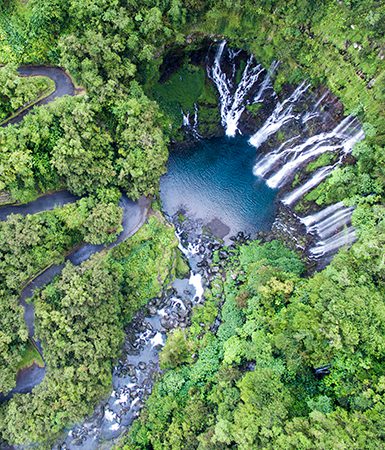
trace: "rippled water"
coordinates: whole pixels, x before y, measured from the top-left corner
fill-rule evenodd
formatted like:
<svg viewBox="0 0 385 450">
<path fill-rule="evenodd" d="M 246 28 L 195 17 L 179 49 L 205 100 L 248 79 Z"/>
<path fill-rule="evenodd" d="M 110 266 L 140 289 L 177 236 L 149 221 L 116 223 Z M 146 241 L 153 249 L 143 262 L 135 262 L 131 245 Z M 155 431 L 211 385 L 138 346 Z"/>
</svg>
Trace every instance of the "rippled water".
<svg viewBox="0 0 385 450">
<path fill-rule="evenodd" d="M 277 191 L 269 188 L 264 181 L 259 179 L 253 175 L 253 167 L 257 156 L 255 148 L 249 145 L 246 138 L 240 137 L 233 139 L 224 137 L 200 141 L 193 147 L 173 150 L 170 155 L 168 166 L 168 172 L 161 180 L 161 198 L 164 210 L 170 217 L 181 210 L 185 210 L 186 214 L 213 226 L 213 230 L 221 237 L 227 237 L 240 231 L 251 233 L 269 229 L 274 219 L 275 211 L 275 199 Z"/>
</svg>

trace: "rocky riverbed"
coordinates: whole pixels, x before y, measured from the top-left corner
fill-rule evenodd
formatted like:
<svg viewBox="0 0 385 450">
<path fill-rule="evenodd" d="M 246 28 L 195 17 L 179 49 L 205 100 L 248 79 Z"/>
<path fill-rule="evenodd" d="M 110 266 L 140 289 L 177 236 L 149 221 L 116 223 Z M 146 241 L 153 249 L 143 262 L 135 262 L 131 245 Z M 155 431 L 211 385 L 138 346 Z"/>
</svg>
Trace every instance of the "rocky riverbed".
<svg viewBox="0 0 385 450">
<path fill-rule="evenodd" d="M 54 447 L 58 450 L 79 450 L 108 449 L 112 447 L 121 434 L 125 432 L 139 414 L 145 400 L 151 392 L 155 381 L 160 373 L 159 362 L 159 354 L 167 339 L 167 333 L 178 327 L 184 328 L 189 325 L 193 307 L 204 302 L 204 292 L 213 278 L 217 276 L 223 261 L 227 259 L 229 255 L 221 240 L 208 231 L 202 221 L 185 218 L 180 222 L 180 214 L 169 218 L 175 226 L 180 248 L 190 267 L 189 276 L 183 279 L 176 279 L 166 288 L 161 296 L 150 300 L 146 307 L 139 311 L 125 330 L 126 336 L 122 354 L 113 371 L 112 391 L 109 397 L 97 407 L 93 416 L 69 430 L 62 442 Z M 240 232 L 232 241 L 245 242 L 249 238 Z M 219 255 L 219 262 L 213 265 L 213 255 L 216 250 Z"/>
</svg>

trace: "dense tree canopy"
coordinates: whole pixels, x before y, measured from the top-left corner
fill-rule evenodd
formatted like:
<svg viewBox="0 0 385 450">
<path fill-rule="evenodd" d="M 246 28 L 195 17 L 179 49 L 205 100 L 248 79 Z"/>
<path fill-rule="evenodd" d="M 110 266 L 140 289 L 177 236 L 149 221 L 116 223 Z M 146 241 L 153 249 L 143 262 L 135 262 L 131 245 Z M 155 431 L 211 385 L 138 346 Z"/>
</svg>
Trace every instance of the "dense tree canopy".
<svg viewBox="0 0 385 450">
<path fill-rule="evenodd" d="M 0 240 L 2 244 L 0 251 L 0 293 L 1 311 L 0 320 L 1 328 L 0 337 L 1 347 L 0 358 L 2 362 L 0 373 L 0 391 L 5 393 L 15 386 L 15 377 L 23 352 L 26 348 L 28 335 L 23 315 L 23 309 L 18 303 L 18 297 L 22 288 L 34 277 L 51 265 L 60 263 L 71 248 L 83 241 L 100 244 L 110 242 L 115 239 L 121 229 L 122 211 L 119 207 L 112 203 L 95 203 L 95 199 L 89 198 L 84 198 L 75 204 L 70 204 L 54 210 L 33 215 L 24 216 L 11 214 L 6 221 L 0 223 Z M 108 220 L 103 220 L 103 226 L 98 226 L 98 221 L 107 216 Z"/>
<path fill-rule="evenodd" d="M 385 276 L 382 250 L 364 239 L 363 243 L 355 244 L 350 252 L 341 252 L 326 269 L 307 280 L 299 278 L 303 268 L 299 260 L 276 241 L 262 245 L 256 241 L 241 249 L 226 266 L 226 280 L 222 286 L 219 278 L 205 304 L 195 311 L 192 325 L 186 332 L 176 331 L 167 342 L 161 356 L 162 364 L 167 371 L 155 388 L 140 419 L 126 439 L 126 449 L 163 448 L 177 449 L 182 448 L 304 448 L 370 448 L 383 446 L 381 411 L 384 407 L 383 368 L 385 355 L 384 336 L 384 313 Z M 216 318 L 217 292 L 223 292 L 225 302 L 220 310 L 221 324 L 217 333 L 213 335 L 210 325 Z M 384 211 L 365 233 L 369 237 L 375 233 L 384 240 Z M 329 375 L 317 377 L 314 370 L 320 367 L 328 367 Z"/>
<path fill-rule="evenodd" d="M 0 432 L 4 439 L 17 443 L 41 442 L 53 439 L 67 426 L 91 412 L 96 402 L 106 395 L 111 386 L 112 366 L 120 351 L 124 336 L 123 326 L 148 299 L 156 296 L 175 273 L 175 262 L 178 257 L 177 242 L 172 228 L 153 216 L 147 224 L 131 239 L 122 243 L 107 253 L 97 254 L 80 266 L 74 266 L 68 262 L 59 278 L 36 295 L 34 299 L 37 327 L 36 333 L 43 347 L 45 360 L 49 370 L 42 383 L 35 388 L 31 394 L 16 395 L 5 406 L 0 427 Z"/>
<path fill-rule="evenodd" d="M 198 103 L 204 132 L 208 134 L 219 123 L 218 100 L 202 66 L 190 66 L 182 56 L 201 47 L 205 39 L 228 39 L 232 45 L 253 53 L 266 68 L 276 59 L 281 64 L 275 79 L 276 91 L 307 78 L 314 85 L 325 84 L 342 101 L 345 113 L 358 115 L 367 138 L 353 149 L 351 164 L 337 170 L 299 203 L 297 210 L 342 201 L 356 207 L 352 220 L 360 239 L 349 251 L 343 250 L 325 270 L 310 277 L 298 256 L 278 242 L 255 242 L 237 248 L 206 294 L 206 305 L 195 308 L 190 328 L 172 332 L 160 357 L 163 371 L 143 413 L 121 445 L 128 449 L 279 449 L 384 448 L 385 281 L 384 262 L 385 235 L 385 88 L 385 3 L 374 0 L 323 1 L 245 0 L 66 0 L 4 0 L 0 12 L 0 65 L 0 119 L 0 123 L 53 87 L 46 79 L 18 77 L 16 70 L 20 64 L 52 64 L 68 70 L 81 95 L 65 97 L 35 109 L 18 124 L 0 128 L 0 198 L 10 202 L 27 202 L 44 192 L 64 188 L 84 197 L 74 204 L 31 216 L 11 216 L 0 224 L 0 393 L 12 389 L 29 338 L 18 297 L 25 283 L 50 264 L 62 262 L 65 254 L 78 243 L 112 243 L 121 229 L 122 210 L 116 204 L 123 191 L 133 199 L 158 193 L 159 178 L 165 171 L 169 139 L 180 139 L 180 108 Z M 43 382 L 29 394 L 17 395 L 0 407 L 0 438 L 13 444 L 50 443 L 65 427 L 87 415 L 111 387 L 111 371 L 123 342 L 123 327 L 138 309 L 168 285 L 180 257 L 173 230 L 156 214 L 137 234 L 110 251 L 99 254 L 77 267 L 68 263 L 60 276 L 35 295 L 37 334 L 42 343 L 48 370 Z M 182 54 L 179 68 L 163 67 L 168 53 Z M 308 164 L 308 172 L 330 162 L 329 155 Z M 216 332 L 212 326 L 218 315 L 222 323 Z"/>
<path fill-rule="evenodd" d="M 13 113 L 22 107 L 36 100 L 43 94 L 48 92 L 52 84 L 51 80 L 46 79 L 43 77 L 23 77 L 18 76 L 16 64 L 9 64 L 3 67 L 0 67 L 0 123 Z"/>
</svg>

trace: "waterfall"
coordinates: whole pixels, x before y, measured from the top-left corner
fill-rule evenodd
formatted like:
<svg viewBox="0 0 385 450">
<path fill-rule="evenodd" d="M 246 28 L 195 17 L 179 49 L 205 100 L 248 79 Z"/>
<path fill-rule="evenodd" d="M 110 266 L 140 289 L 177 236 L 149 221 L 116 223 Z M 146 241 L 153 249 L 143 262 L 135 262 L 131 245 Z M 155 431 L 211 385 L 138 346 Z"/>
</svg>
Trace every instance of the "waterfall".
<svg viewBox="0 0 385 450">
<path fill-rule="evenodd" d="M 312 215 L 310 215 L 300 219 L 303 224 L 307 227 L 311 226 L 317 222 L 322 220 L 344 206 L 342 201 L 337 203 L 332 205 L 331 205 L 316 213 Z"/>
<path fill-rule="evenodd" d="M 298 119 L 298 115 L 295 114 L 293 110 L 296 103 L 308 89 L 310 85 L 303 81 L 290 96 L 281 103 L 278 102 L 273 112 L 263 125 L 249 140 L 250 144 L 257 148 L 259 148 L 271 135 L 275 133 L 286 123 L 293 119 Z"/>
<path fill-rule="evenodd" d="M 314 118 L 319 117 L 320 113 L 319 108 L 322 102 L 324 101 L 328 94 L 326 91 L 318 100 L 314 105 L 311 111 L 307 111 L 302 115 L 301 120 L 302 124 L 306 124 L 306 123 Z"/>
<path fill-rule="evenodd" d="M 346 208 L 348 209 L 341 210 L 330 218 L 325 219 L 324 221 L 317 224 L 309 228 L 309 232 L 315 232 L 323 239 L 330 237 L 337 229 L 343 226 L 348 224 L 351 220 L 351 216 L 352 214 L 353 208 Z"/>
<path fill-rule="evenodd" d="M 349 245 L 355 242 L 356 236 L 355 230 L 353 227 L 349 227 L 343 230 L 336 234 L 324 240 L 319 241 L 316 245 L 309 250 L 311 256 L 316 259 L 336 251 L 345 245 Z"/>
<path fill-rule="evenodd" d="M 195 102 L 194 107 L 194 115 L 192 129 L 193 133 L 195 136 L 195 137 L 199 138 L 201 137 L 198 131 L 198 124 L 199 126 L 198 119 L 198 106 Z"/>
<path fill-rule="evenodd" d="M 222 41 L 217 50 L 213 65 L 207 69 L 208 75 L 215 85 L 219 93 L 220 101 L 221 122 L 225 130 L 227 136 L 234 137 L 238 131 L 238 127 L 239 121 L 244 111 L 247 104 L 260 102 L 264 93 L 271 85 L 270 79 L 272 71 L 266 75 L 255 98 L 250 102 L 251 93 L 259 82 L 261 77 L 266 74 L 266 70 L 260 65 L 255 64 L 254 57 L 251 55 L 248 59 L 239 84 L 235 87 L 236 83 L 237 65 L 235 59 L 241 52 L 226 48 L 228 57 L 230 61 L 231 72 L 229 76 L 222 70 L 221 63 L 225 51 L 226 41 Z"/>
<path fill-rule="evenodd" d="M 346 155 L 350 153 L 356 143 L 364 138 L 364 134 L 362 130 L 360 130 L 350 138 L 346 140 L 342 146 L 342 151 L 338 160 L 334 164 L 322 167 L 313 174 L 310 179 L 290 193 L 286 195 L 283 199 L 283 203 L 289 206 L 298 200 L 304 195 L 319 184 L 337 167 L 341 165 Z"/>
<path fill-rule="evenodd" d="M 308 139 L 305 143 L 285 151 L 285 153 L 289 153 L 293 155 L 290 160 L 283 165 L 276 173 L 267 180 L 267 184 L 272 188 L 277 188 L 282 186 L 294 172 L 298 168 L 305 163 L 326 152 L 333 152 L 340 150 L 343 156 L 350 153 L 355 143 L 364 138 L 362 130 L 357 131 L 353 136 L 345 135 L 347 126 L 355 120 L 353 119 L 349 122 L 349 117 L 343 120 L 346 124 L 341 123 L 335 127 L 335 129 L 328 133 L 321 133 Z M 335 144 L 332 143 L 336 141 L 340 141 Z"/>
<path fill-rule="evenodd" d="M 237 87 L 234 95 L 227 109 L 225 117 L 224 117 L 227 136 L 234 137 L 238 129 L 238 124 L 241 116 L 245 109 L 246 105 L 245 99 L 254 85 L 258 80 L 259 76 L 265 71 L 260 65 L 251 68 L 253 60 L 252 55 L 248 60 L 240 82 Z"/>
<path fill-rule="evenodd" d="M 198 124 L 199 126 L 198 117 L 198 107 L 196 103 L 194 105 L 194 112 L 193 121 L 191 124 L 190 119 L 190 112 L 184 113 L 183 109 L 182 111 L 181 109 L 182 116 L 182 127 L 187 128 L 192 134 L 195 138 L 200 139 L 201 137 L 198 131 Z"/>
<path fill-rule="evenodd" d="M 283 198 L 282 201 L 285 205 L 289 206 L 296 202 L 308 192 L 319 184 L 329 175 L 334 168 L 334 165 L 328 165 L 330 166 L 323 167 L 315 172 L 310 179 L 290 193 Z"/>
<path fill-rule="evenodd" d="M 278 67 L 279 63 L 278 61 L 274 61 L 271 65 L 268 71 L 266 76 L 261 84 L 259 89 L 253 100 L 253 103 L 259 103 L 263 102 L 264 98 L 264 95 L 265 91 L 269 89 L 272 90 L 272 96 L 276 96 L 271 80 L 272 75 L 274 74 Z"/>
<path fill-rule="evenodd" d="M 253 169 L 254 175 L 265 178 L 268 186 L 273 189 L 277 189 L 288 183 L 299 168 L 315 159 L 324 153 L 331 152 L 337 154 L 336 161 L 315 171 L 304 183 L 285 196 L 282 201 L 289 206 L 293 204 L 328 177 L 336 167 L 342 164 L 347 154 L 351 153 L 352 149 L 356 143 L 364 138 L 364 134 L 357 120 L 351 116 L 346 117 L 330 131 L 323 131 L 301 140 L 302 131 L 306 130 L 308 134 L 307 122 L 321 116 L 325 102 L 329 105 L 336 99 L 327 100 L 330 92 L 325 92 L 313 101 L 307 110 L 300 112 L 298 106 L 300 102 L 307 104 L 310 98 L 308 92 L 310 84 L 304 81 L 285 99 L 277 102 L 272 112 L 263 125 L 249 139 L 250 144 L 258 148 L 268 139 L 286 124 L 293 120 L 298 135 L 292 137 L 268 154 L 258 160 Z M 239 122 L 248 104 L 263 103 L 267 91 L 272 91 L 272 96 L 276 97 L 271 80 L 272 74 L 277 70 L 278 62 L 273 62 L 268 71 L 256 63 L 252 55 L 248 58 L 239 83 L 236 83 L 240 51 L 228 48 L 225 39 L 217 47 L 212 65 L 207 67 L 207 73 L 219 92 L 221 120 L 227 136 L 235 136 L 239 132 Z M 188 114 L 185 119 L 191 122 Z"/>
<path fill-rule="evenodd" d="M 282 152 L 284 147 L 301 137 L 298 135 L 282 143 L 279 148 L 268 155 L 264 157 L 256 163 L 253 169 L 253 173 L 257 176 L 264 177 L 275 165 L 282 156 Z"/>
<path fill-rule="evenodd" d="M 342 151 L 338 160 L 334 164 L 322 167 L 315 172 L 305 183 L 297 188 L 293 191 L 286 195 L 281 201 L 288 206 L 292 205 L 293 203 L 297 201 L 312 189 L 320 184 L 323 180 L 327 178 L 330 173 L 342 163 L 346 155 L 350 153 L 355 143 L 362 139 L 363 139 L 364 135 L 362 131 L 359 131 L 358 135 L 353 136 L 353 138 L 346 141 L 343 147 L 343 151 Z"/>
<path fill-rule="evenodd" d="M 226 45 L 226 41 L 222 41 L 218 47 L 212 67 L 207 69 L 208 76 L 212 79 L 219 93 L 220 104 L 221 120 L 222 124 L 226 129 L 226 119 L 229 100 L 231 97 L 232 81 L 227 78 L 226 74 L 222 71 L 221 66 L 221 60 L 224 49 Z M 235 64 L 233 64 L 232 69 L 233 75 L 235 72 Z"/>
<path fill-rule="evenodd" d="M 255 175 L 263 177 L 273 170 L 278 165 L 278 170 L 273 174 L 267 178 L 267 184 L 272 188 L 278 188 L 287 182 L 296 170 L 305 163 L 326 152 L 339 152 L 340 157 L 336 164 L 324 168 L 316 173 L 311 180 L 301 188 L 294 192 L 292 198 L 286 199 L 285 203 L 290 204 L 324 179 L 335 167 L 341 163 L 346 155 L 350 153 L 355 144 L 364 138 L 364 134 L 354 117 L 348 116 L 330 132 L 323 132 L 310 137 L 303 143 L 287 147 L 287 144 L 291 142 L 294 138 L 292 138 L 281 145 L 278 149 L 267 155 L 255 164 L 253 171 Z"/>
<path fill-rule="evenodd" d="M 299 219 L 306 227 L 307 232 L 316 236 L 318 240 L 314 246 L 309 251 L 312 258 L 318 258 L 336 251 L 342 246 L 351 244 L 356 240 L 356 236 L 354 228 L 351 224 L 351 218 L 354 208 L 352 207 L 345 207 L 341 201 L 324 209 L 314 214 Z"/>
<path fill-rule="evenodd" d="M 182 126 L 185 127 L 189 127 L 190 125 L 190 121 L 189 112 L 188 112 L 185 114 L 183 110 L 181 110 L 182 116 L 182 121 L 183 119 Z"/>
<path fill-rule="evenodd" d="M 240 132 L 239 123 L 247 105 L 261 103 L 268 97 L 267 92 L 274 98 L 273 111 L 263 124 L 249 139 L 249 143 L 257 149 L 276 133 L 288 124 L 293 125 L 291 137 L 271 151 L 258 159 L 253 168 L 254 175 L 265 179 L 268 186 L 273 189 L 279 189 L 291 182 L 296 172 L 325 153 L 332 154 L 333 162 L 319 168 L 305 178 L 304 182 L 290 192 L 286 193 L 282 200 L 283 204 L 291 206 L 323 181 L 339 166 L 345 161 L 347 155 L 351 153 L 354 145 L 365 137 L 362 129 L 357 119 L 351 116 L 344 117 L 333 129 L 324 130 L 329 121 L 321 120 L 322 127 L 321 131 L 317 121 L 318 130 L 315 135 L 308 126 L 309 122 L 319 118 L 323 119 L 325 104 L 331 105 L 337 100 L 333 97 L 329 99 L 329 90 L 323 93 L 310 102 L 312 95 L 308 93 L 311 84 L 304 81 L 287 97 L 281 103 L 277 98 L 271 79 L 279 64 L 275 61 L 267 71 L 255 62 L 253 56 L 248 57 L 238 85 L 236 81 L 239 70 L 240 52 L 226 47 L 226 41 L 222 41 L 217 48 L 212 66 L 207 68 L 208 75 L 215 85 L 219 94 L 221 121 L 227 136 L 233 137 Z M 355 230 L 351 225 L 352 208 L 347 208 L 340 202 L 310 216 L 300 219 L 315 241 L 314 245 L 309 251 L 312 258 L 319 258 L 337 251 L 341 246 L 350 244 L 356 240 Z M 292 229 L 277 220 L 273 226 L 279 231 L 289 235 L 294 240 L 297 247 L 301 249 L 302 243 L 295 238 L 296 228 Z"/>
</svg>

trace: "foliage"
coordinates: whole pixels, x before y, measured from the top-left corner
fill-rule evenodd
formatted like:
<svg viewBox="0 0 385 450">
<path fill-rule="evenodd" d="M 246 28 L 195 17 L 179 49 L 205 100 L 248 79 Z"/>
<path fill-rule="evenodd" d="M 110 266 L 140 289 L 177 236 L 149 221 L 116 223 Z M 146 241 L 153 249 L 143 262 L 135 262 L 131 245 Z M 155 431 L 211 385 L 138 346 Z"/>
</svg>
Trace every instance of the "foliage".
<svg viewBox="0 0 385 450">
<path fill-rule="evenodd" d="M 318 448 L 372 448 L 372 443 L 382 447 L 383 366 L 385 360 L 384 319 L 385 268 L 380 248 L 373 244 L 377 238 L 381 243 L 385 238 L 383 209 L 366 222 L 361 242 L 354 245 L 350 252 L 342 251 L 325 270 L 308 279 L 299 278 L 303 269 L 302 263 L 280 243 L 275 241 L 265 244 L 254 242 L 241 248 L 226 267 L 227 276 L 223 286 L 224 304 L 220 310 L 221 324 L 215 336 L 204 323 L 197 341 L 197 318 L 186 331 L 176 331 L 166 345 L 161 356 L 166 372 L 156 385 L 139 420 L 125 438 L 122 447 L 126 449 L 163 448 L 175 449 L 184 448 L 293 448 L 309 449 Z M 331 374 L 316 378 L 314 369 L 323 366 L 328 367 Z M 213 305 L 212 294 L 208 292 L 209 310 Z M 198 356 L 192 360 L 187 349 Z M 201 309 L 193 314 L 201 317 Z"/>
<path fill-rule="evenodd" d="M 0 120 L 39 95 L 45 88 L 41 80 L 18 78 L 15 69 L 21 63 L 50 63 L 64 66 L 87 91 L 83 96 L 59 99 L 47 106 L 38 108 L 18 125 L 0 129 L 0 189 L 8 199 L 25 203 L 44 191 L 65 187 L 80 195 L 92 195 L 71 206 L 25 218 L 15 216 L 0 224 L 0 310 L 0 390 L 7 391 L 14 386 L 16 371 L 27 354 L 27 332 L 18 298 L 22 285 L 51 263 L 62 261 L 63 255 L 75 244 L 85 240 L 91 243 L 111 242 L 120 229 L 121 212 L 115 203 L 120 189 L 133 198 L 157 193 L 160 175 L 164 174 L 169 136 L 176 137 L 181 120 L 180 109 L 192 113 L 195 102 L 199 105 L 200 133 L 214 135 L 219 121 L 217 98 L 201 67 L 192 67 L 184 57 L 178 70 L 161 83 L 159 70 L 168 47 L 182 48 L 205 36 L 226 37 L 232 45 L 249 51 L 267 68 L 274 59 L 281 62 L 274 88 L 308 78 L 315 86 L 323 82 L 343 101 L 345 112 L 359 116 L 367 138 L 353 149 L 355 162 L 337 170 L 307 196 L 300 208 L 305 209 L 310 201 L 322 205 L 340 201 L 356 206 L 353 221 L 360 239 L 349 252 L 341 252 L 323 272 L 302 279 L 303 263 L 279 242 L 242 246 L 226 267 L 226 280 L 216 279 L 203 306 L 196 307 L 190 328 L 173 333 L 160 357 L 166 372 L 155 387 L 143 414 L 127 438 L 126 448 L 210 449 L 289 448 L 383 448 L 384 406 L 384 235 L 385 138 L 384 3 L 375 1 L 287 1 L 147 0 L 75 0 L 5 0 L 0 13 L 0 62 L 8 64 L 0 70 Z M 123 326 L 149 298 L 156 296 L 177 270 L 182 270 L 173 231 L 156 216 L 130 240 L 76 268 L 68 263 L 61 277 L 36 295 L 37 328 L 48 364 L 47 377 L 31 394 L 17 395 L 0 409 L 0 431 L 2 438 L 16 444 L 50 441 L 67 426 L 87 414 L 110 387 L 112 366 L 119 353 Z M 327 153 L 308 165 L 308 172 L 329 163 Z M 331 374 L 316 379 L 313 369 L 328 365 Z M 216 333 L 211 326 L 219 314 L 222 323 Z"/>
<path fill-rule="evenodd" d="M 0 300 L 2 305 L 0 341 L 0 358 L 2 362 L 0 373 L 0 392 L 6 392 L 15 386 L 15 376 L 29 347 L 28 336 L 23 317 L 23 309 L 18 303 L 17 299 L 23 287 L 30 280 L 51 265 L 62 262 L 64 255 L 73 247 L 82 241 L 97 243 L 109 242 L 117 237 L 115 233 L 119 232 L 122 215 L 121 209 L 113 204 L 95 204 L 95 200 L 84 198 L 74 204 L 70 204 L 54 210 L 26 216 L 11 214 L 6 221 L 0 222 L 0 240 L 2 244 L 0 252 Z M 108 214 L 108 222 L 103 221 L 103 227 L 98 227 L 98 220 Z"/>
<path fill-rule="evenodd" d="M 52 81 L 44 77 L 19 77 L 16 70 L 17 66 L 14 64 L 9 64 L 0 68 L 0 122 L 1 122 L 17 110 L 35 100 L 50 89 Z"/>
<path fill-rule="evenodd" d="M 112 367 L 119 354 L 124 335 L 123 326 L 150 297 L 158 295 L 169 278 L 174 273 L 175 259 L 178 251 L 173 229 L 155 216 L 138 233 L 106 254 L 98 253 L 78 267 L 67 263 L 60 277 L 37 294 L 34 299 L 36 311 L 37 335 L 42 344 L 48 371 L 42 383 L 36 387 L 31 394 L 16 395 L 6 404 L 0 429 L 3 437 L 8 441 L 17 443 L 42 442 L 51 441 L 67 426 L 90 413 L 96 402 L 106 395 L 111 386 Z"/>
<path fill-rule="evenodd" d="M 164 224 L 163 219 L 160 219 L 156 216 L 151 216 L 147 225 L 143 227 L 134 235 L 129 240 L 125 241 L 112 250 L 113 257 L 121 264 L 125 282 L 124 289 L 124 293 L 126 297 L 124 308 L 126 316 L 130 318 L 135 310 L 139 307 L 143 306 L 148 300 L 157 296 L 163 284 L 167 284 L 170 280 L 171 275 L 175 276 L 176 264 L 179 257 L 179 251 L 176 250 L 176 239 L 172 227 Z"/>
<path fill-rule="evenodd" d="M 102 189 L 121 187 L 133 198 L 137 198 L 144 194 L 153 194 L 157 188 L 160 175 L 164 173 L 166 160 L 168 155 L 165 137 L 161 128 L 162 119 L 155 104 L 145 97 L 138 87 L 128 99 L 117 101 L 113 109 L 114 130 L 109 130 L 100 122 L 99 107 L 86 97 L 68 98 L 61 99 L 28 115 L 19 126 L 9 126 L 0 130 L 0 144 L 3 150 L 0 159 L 0 164 L 4 171 L 0 184 L 0 190 L 9 190 L 16 201 L 27 201 L 36 196 L 36 191 L 43 191 L 64 185 L 70 190 L 78 195 L 97 192 Z"/>
</svg>

